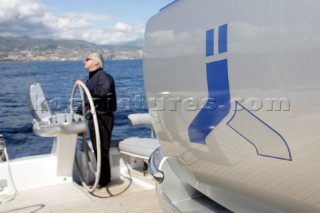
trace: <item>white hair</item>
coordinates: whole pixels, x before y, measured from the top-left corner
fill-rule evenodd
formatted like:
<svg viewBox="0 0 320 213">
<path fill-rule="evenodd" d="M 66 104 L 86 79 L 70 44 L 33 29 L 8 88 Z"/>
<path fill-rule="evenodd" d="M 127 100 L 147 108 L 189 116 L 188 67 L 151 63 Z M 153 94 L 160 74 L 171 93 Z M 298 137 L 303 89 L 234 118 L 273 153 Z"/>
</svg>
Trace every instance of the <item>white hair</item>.
<svg viewBox="0 0 320 213">
<path fill-rule="evenodd" d="M 96 53 L 91 53 L 90 56 L 92 59 L 98 62 L 99 68 L 103 68 L 104 62 L 104 60 L 102 54 Z"/>
</svg>

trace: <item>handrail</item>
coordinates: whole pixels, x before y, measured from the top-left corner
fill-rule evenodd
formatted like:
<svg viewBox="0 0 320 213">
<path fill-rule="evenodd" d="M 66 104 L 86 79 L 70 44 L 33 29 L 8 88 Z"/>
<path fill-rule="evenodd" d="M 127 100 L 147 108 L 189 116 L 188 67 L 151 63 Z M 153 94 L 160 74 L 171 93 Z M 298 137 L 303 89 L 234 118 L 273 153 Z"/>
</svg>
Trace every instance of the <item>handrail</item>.
<svg viewBox="0 0 320 213">
<path fill-rule="evenodd" d="M 149 163 L 149 169 L 150 173 L 155 180 L 160 184 L 164 179 L 164 175 L 163 171 L 159 170 L 155 164 L 157 160 L 158 161 L 157 164 L 164 157 L 160 147 L 159 147 L 152 153 L 149 159 L 148 165 Z M 161 159 L 156 159 L 159 158 Z"/>
</svg>

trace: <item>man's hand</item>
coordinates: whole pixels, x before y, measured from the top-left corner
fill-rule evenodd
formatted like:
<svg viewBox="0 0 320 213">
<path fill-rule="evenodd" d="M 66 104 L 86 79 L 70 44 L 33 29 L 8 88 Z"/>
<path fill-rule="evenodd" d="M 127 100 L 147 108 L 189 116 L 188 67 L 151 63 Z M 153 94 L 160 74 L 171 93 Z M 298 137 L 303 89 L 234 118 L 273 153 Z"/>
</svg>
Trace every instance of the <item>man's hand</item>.
<svg viewBox="0 0 320 213">
<path fill-rule="evenodd" d="M 75 84 L 78 85 L 79 85 L 83 82 L 80 80 L 76 80 Z"/>
</svg>

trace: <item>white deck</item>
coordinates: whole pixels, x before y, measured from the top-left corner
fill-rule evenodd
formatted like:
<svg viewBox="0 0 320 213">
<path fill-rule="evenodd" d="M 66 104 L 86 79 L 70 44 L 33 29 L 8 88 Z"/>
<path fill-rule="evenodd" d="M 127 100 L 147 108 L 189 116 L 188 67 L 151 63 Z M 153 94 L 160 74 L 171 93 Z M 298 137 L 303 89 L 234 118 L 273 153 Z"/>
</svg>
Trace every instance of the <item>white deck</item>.
<svg viewBox="0 0 320 213">
<path fill-rule="evenodd" d="M 68 183 L 45 187 L 21 192 L 17 194 L 14 200 L 4 203 L 0 205 L 0 213 L 37 212 L 145 212 L 162 213 L 156 194 L 153 183 L 149 176 L 145 177 L 139 174 L 140 177 L 125 178 L 117 180 L 111 182 L 108 187 L 95 191 L 92 195 L 87 193 L 82 186 L 75 183 Z"/>
</svg>

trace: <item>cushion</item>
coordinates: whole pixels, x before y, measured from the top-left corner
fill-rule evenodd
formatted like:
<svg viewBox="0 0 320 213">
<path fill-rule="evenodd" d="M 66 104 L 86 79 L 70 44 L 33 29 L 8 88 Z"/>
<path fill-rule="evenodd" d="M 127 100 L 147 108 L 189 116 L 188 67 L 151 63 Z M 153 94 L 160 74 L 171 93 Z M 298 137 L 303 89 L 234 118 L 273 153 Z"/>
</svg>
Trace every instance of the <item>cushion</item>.
<svg viewBox="0 0 320 213">
<path fill-rule="evenodd" d="M 154 150 L 160 146 L 158 139 L 150 138 L 144 138 L 134 137 L 130 137 L 119 142 L 119 149 L 120 151 L 130 155 L 135 155 L 138 157 L 142 157 L 148 159 L 151 154 Z"/>
</svg>

